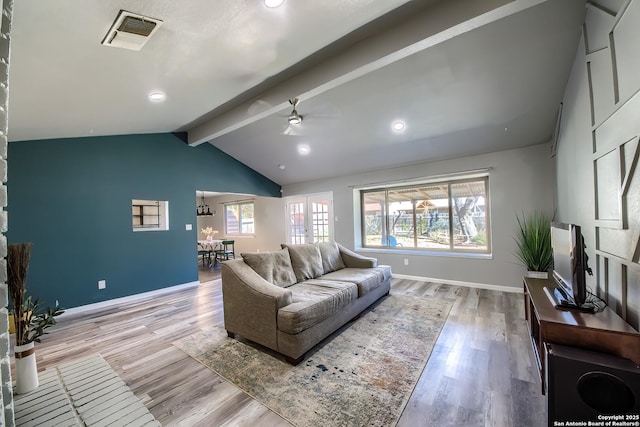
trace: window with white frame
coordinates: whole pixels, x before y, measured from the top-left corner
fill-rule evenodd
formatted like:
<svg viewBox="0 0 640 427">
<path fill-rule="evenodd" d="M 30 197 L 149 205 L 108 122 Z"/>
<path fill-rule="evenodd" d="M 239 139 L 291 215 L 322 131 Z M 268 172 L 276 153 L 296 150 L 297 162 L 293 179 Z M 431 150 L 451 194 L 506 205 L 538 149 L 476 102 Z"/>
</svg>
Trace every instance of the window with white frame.
<svg viewBox="0 0 640 427">
<path fill-rule="evenodd" d="M 225 217 L 225 235 L 229 236 L 238 235 L 254 235 L 255 231 L 254 214 L 254 200 L 247 201 L 228 203 L 224 205 Z"/>
<path fill-rule="evenodd" d="M 464 252 L 491 253 L 489 210 L 488 175 L 475 178 L 450 180 L 410 185 L 361 190 L 361 202 L 362 248 L 372 248 L 403 249 L 448 252 Z"/>
</svg>

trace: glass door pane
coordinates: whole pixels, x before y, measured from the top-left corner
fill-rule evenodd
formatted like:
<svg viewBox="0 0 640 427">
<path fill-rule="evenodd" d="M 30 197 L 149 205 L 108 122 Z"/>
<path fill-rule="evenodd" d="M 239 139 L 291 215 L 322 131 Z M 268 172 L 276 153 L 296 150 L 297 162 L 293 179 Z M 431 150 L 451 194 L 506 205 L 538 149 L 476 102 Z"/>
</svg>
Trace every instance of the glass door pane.
<svg viewBox="0 0 640 427">
<path fill-rule="evenodd" d="M 309 242 L 326 242 L 332 240 L 332 234 L 331 223 L 333 219 L 331 199 L 324 195 L 318 196 L 309 196 L 307 200 L 309 216 L 308 220 L 311 225 L 310 229 L 311 233 L 309 237 Z"/>
<path fill-rule="evenodd" d="M 288 223 L 287 230 L 289 243 L 294 244 L 309 243 L 333 240 L 333 220 L 332 197 L 332 193 L 324 193 L 319 195 L 295 197 L 288 198 L 286 204 Z"/>
<path fill-rule="evenodd" d="M 294 244 L 300 244 L 305 242 L 306 229 L 305 228 L 305 208 L 304 210 L 305 203 L 302 201 L 292 201 L 287 203 L 287 210 L 289 221 L 288 227 L 289 243 Z"/>
</svg>

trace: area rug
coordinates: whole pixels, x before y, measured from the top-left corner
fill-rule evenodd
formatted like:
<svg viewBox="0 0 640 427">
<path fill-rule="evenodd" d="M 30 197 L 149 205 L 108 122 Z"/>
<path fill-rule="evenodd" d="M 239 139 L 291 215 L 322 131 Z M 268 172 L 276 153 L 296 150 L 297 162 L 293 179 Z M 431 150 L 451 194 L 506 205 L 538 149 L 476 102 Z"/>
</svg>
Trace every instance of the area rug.
<svg viewBox="0 0 640 427">
<path fill-rule="evenodd" d="M 213 327 L 177 341 L 173 344 L 296 426 L 388 426 L 396 424 L 423 370 L 451 308 L 450 302 L 417 297 L 389 295 L 358 319 L 347 324 L 297 366 L 291 365 L 258 346 L 245 343 L 227 337 L 224 327 Z"/>
<path fill-rule="evenodd" d="M 159 427 L 160 424 L 111 367 L 99 354 L 64 363 L 56 367 L 49 368 L 39 373 L 39 386 L 33 392 L 14 396 L 15 420 L 17 426 L 72 426 L 95 427 L 120 426 L 145 427 Z"/>
</svg>

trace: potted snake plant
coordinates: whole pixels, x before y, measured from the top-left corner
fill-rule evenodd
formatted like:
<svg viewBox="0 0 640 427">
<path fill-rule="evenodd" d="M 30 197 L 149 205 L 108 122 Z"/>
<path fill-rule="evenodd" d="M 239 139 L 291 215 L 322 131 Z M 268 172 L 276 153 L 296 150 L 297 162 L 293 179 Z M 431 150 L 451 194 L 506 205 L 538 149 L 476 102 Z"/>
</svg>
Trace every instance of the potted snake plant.
<svg viewBox="0 0 640 427">
<path fill-rule="evenodd" d="M 541 212 L 535 212 L 528 216 L 516 216 L 519 228 L 514 238 L 516 242 L 516 250 L 515 255 L 518 259 L 527 269 L 526 277 L 544 278 L 548 278 L 548 272 L 553 266 L 553 255 L 551 239 L 551 216 Z"/>
</svg>

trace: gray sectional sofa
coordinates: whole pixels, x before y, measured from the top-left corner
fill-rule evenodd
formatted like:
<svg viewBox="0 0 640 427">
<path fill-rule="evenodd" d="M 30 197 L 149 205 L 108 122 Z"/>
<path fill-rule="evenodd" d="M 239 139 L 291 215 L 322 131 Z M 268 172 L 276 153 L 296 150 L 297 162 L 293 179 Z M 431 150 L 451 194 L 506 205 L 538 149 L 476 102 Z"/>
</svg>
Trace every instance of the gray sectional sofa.
<svg viewBox="0 0 640 427">
<path fill-rule="evenodd" d="M 364 257 L 334 242 L 325 242 L 312 244 L 283 245 L 281 250 L 271 252 L 243 253 L 241 259 L 222 262 L 222 285 L 225 327 L 230 337 L 240 336 L 284 355 L 290 363 L 298 364 L 310 349 L 383 296 L 388 294 L 390 289 L 391 271 L 389 266 L 378 265 L 375 258 Z"/>
</svg>

